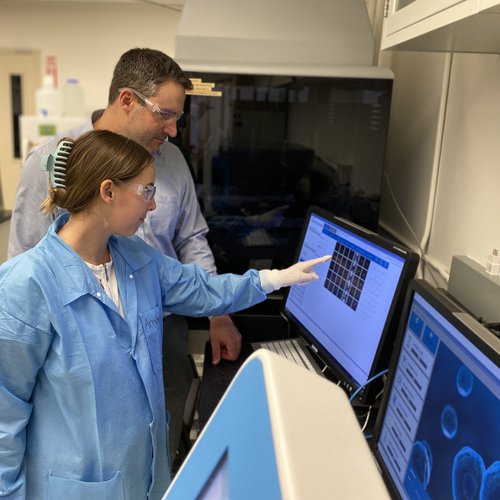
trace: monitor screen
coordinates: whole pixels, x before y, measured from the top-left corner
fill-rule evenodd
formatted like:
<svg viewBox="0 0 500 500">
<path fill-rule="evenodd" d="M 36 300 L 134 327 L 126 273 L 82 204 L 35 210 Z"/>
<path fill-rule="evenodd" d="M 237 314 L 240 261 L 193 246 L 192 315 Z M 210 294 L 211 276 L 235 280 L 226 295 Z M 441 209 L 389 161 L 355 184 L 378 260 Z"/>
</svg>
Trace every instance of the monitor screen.
<svg viewBox="0 0 500 500">
<path fill-rule="evenodd" d="M 226 451 L 204 485 L 202 490 L 197 497 L 197 500 L 229 500 L 229 477 L 228 454 L 227 449 Z"/>
<path fill-rule="evenodd" d="M 292 286 L 285 301 L 284 312 L 293 324 L 298 325 L 301 334 L 321 356 L 337 377 L 351 389 L 364 384 L 381 367 L 379 362 L 391 347 L 396 329 L 397 304 L 402 304 L 402 297 L 409 281 L 415 273 L 418 257 L 409 251 L 384 239 L 372 232 L 358 227 L 317 208 L 311 208 L 300 245 L 298 260 L 306 260 L 325 255 L 331 255 L 328 271 L 325 277 L 305 287 Z M 388 355 L 384 362 L 388 365 Z"/>
<path fill-rule="evenodd" d="M 497 498 L 500 486 L 500 340 L 455 305 L 448 302 L 442 294 L 424 282 L 416 280 L 411 285 L 401 326 L 399 343 L 375 431 L 374 444 L 375 455 L 394 494 L 403 498 L 475 498 L 482 499 Z"/>
</svg>

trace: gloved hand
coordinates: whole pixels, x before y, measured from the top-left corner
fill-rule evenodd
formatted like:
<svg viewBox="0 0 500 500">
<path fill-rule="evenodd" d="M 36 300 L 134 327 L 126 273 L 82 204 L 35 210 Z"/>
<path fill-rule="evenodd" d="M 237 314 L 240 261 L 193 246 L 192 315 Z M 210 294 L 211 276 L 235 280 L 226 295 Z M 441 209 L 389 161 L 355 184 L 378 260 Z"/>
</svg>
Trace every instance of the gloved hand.
<svg viewBox="0 0 500 500">
<path fill-rule="evenodd" d="M 325 262 L 331 259 L 331 255 L 327 255 L 322 257 L 306 261 L 296 263 L 290 267 L 283 270 L 263 270 L 259 271 L 261 285 L 266 294 L 283 287 L 290 286 L 297 284 L 306 284 L 312 281 L 319 279 L 318 275 L 314 271 L 314 266 Z"/>
</svg>

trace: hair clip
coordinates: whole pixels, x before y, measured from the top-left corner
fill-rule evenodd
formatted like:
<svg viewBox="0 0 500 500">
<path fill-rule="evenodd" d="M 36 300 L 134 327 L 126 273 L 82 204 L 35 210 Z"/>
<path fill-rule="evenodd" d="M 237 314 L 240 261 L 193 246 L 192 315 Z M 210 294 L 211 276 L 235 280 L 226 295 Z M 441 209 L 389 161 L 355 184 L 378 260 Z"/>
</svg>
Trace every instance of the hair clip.
<svg viewBox="0 0 500 500">
<path fill-rule="evenodd" d="M 66 188 L 66 164 L 70 153 L 73 147 L 74 143 L 71 141 L 64 140 L 59 143 L 54 153 L 52 154 L 45 155 L 41 158 L 40 165 L 41 170 L 49 172 L 50 183 L 53 188 Z"/>
</svg>

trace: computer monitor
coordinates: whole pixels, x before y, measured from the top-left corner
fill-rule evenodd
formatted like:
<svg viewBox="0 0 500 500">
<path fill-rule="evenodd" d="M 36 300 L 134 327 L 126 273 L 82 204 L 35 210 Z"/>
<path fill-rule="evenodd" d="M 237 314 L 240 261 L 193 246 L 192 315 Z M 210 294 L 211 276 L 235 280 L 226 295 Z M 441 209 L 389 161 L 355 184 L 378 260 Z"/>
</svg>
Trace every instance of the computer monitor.
<svg viewBox="0 0 500 500">
<path fill-rule="evenodd" d="M 348 393 L 352 393 L 382 370 L 387 368 L 408 283 L 414 276 L 419 260 L 418 255 L 405 248 L 386 239 L 375 233 L 336 216 L 317 207 L 310 207 L 299 246 L 297 260 L 306 260 L 325 255 L 332 255 L 326 277 L 305 287 L 292 286 L 285 300 L 283 313 L 291 325 L 321 359 Z M 379 385 L 374 383 L 359 391 L 355 402 L 368 402 Z"/>
<path fill-rule="evenodd" d="M 475 498 L 483 500 L 500 497 L 500 340 L 440 292 L 424 281 L 416 280 L 410 285 L 389 377 L 374 432 L 373 450 L 393 498 Z"/>
</svg>

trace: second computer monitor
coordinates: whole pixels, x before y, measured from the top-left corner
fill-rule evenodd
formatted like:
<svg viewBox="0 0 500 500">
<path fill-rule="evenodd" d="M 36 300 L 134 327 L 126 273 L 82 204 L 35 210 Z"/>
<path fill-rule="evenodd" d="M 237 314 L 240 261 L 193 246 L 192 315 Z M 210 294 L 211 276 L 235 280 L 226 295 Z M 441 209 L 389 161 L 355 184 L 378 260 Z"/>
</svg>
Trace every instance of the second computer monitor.
<svg viewBox="0 0 500 500">
<path fill-rule="evenodd" d="M 437 290 L 424 281 L 414 280 L 410 286 L 390 373 L 373 438 L 373 450 L 393 498 L 417 499 L 442 498 L 490 500 L 500 496 L 500 340 Z"/>
</svg>

